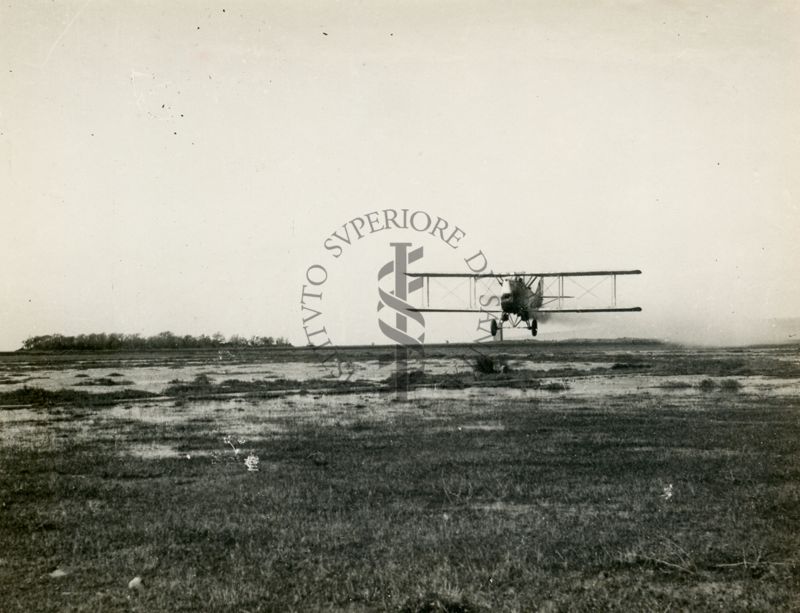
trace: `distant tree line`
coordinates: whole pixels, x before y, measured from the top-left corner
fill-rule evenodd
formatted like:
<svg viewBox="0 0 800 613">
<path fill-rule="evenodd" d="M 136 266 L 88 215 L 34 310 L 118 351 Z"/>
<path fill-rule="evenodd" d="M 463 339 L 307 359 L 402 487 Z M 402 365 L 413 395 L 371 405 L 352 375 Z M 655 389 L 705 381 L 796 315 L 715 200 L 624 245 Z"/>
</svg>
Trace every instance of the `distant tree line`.
<svg viewBox="0 0 800 613">
<path fill-rule="evenodd" d="M 291 346 L 288 340 L 282 337 L 260 336 L 243 337 L 235 334 L 228 338 L 219 333 L 208 336 L 177 335 L 169 331 L 146 337 L 136 334 L 103 333 L 85 334 L 71 336 L 58 334 L 34 336 L 24 340 L 21 350 L 134 350 L 171 349 L 227 348 Z"/>
</svg>

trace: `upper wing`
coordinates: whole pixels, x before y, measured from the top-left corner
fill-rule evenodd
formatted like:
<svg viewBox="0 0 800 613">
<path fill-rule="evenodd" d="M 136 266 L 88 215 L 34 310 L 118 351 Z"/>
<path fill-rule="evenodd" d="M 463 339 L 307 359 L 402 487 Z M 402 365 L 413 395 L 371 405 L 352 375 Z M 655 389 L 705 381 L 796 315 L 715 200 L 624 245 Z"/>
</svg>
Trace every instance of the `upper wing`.
<svg viewBox="0 0 800 613">
<path fill-rule="evenodd" d="M 642 270 L 623 270 L 589 271 L 551 272 L 542 273 L 538 272 L 490 273 L 450 273 L 428 272 L 405 272 L 406 275 L 412 277 L 447 277 L 494 278 L 501 278 L 522 276 L 529 277 L 549 277 L 592 276 L 625 275 L 641 274 Z"/>
</svg>

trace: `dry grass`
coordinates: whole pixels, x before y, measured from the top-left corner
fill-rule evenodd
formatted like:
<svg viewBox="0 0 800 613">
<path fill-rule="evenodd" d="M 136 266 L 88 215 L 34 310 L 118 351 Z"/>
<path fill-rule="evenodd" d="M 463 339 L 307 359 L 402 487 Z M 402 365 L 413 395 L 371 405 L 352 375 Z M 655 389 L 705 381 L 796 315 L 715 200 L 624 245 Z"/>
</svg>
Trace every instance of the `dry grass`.
<svg viewBox="0 0 800 613">
<path fill-rule="evenodd" d="M 0 449 L 0 586 L 3 611 L 496 611 L 795 610 L 800 592 L 800 430 L 798 398 L 704 392 L 695 388 L 681 394 L 607 396 L 589 400 L 566 393 L 488 401 L 483 396 L 373 405 L 354 396 L 348 405 L 335 404 L 330 396 L 296 396 L 267 402 L 252 398 L 226 404 L 225 412 L 160 423 L 106 416 L 107 409 L 51 397 L 35 411 L 48 421 L 21 422 L 38 436 L 8 440 Z M 225 444 L 221 427 L 237 416 L 249 434 Z M 162 406 L 164 411 L 192 411 L 190 394 L 177 396 L 183 407 Z M 259 457 L 259 472 L 247 472 L 243 460 L 250 452 Z M 292 412 L 302 401 L 319 412 Z M 128 589 L 128 583 L 139 575 L 143 589 Z M 159 453 L 129 453 L 144 446 Z"/>
</svg>

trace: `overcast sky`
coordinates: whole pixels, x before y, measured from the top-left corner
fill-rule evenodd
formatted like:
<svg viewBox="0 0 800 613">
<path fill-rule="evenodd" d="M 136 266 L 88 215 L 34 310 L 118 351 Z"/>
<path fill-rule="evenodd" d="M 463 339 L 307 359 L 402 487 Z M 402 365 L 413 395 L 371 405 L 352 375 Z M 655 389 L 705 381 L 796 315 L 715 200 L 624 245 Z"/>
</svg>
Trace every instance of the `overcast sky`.
<svg viewBox="0 0 800 613">
<path fill-rule="evenodd" d="M 385 342 L 377 326 L 377 270 L 392 257 L 389 242 L 407 239 L 426 248 L 420 269 L 465 271 L 464 258 L 482 249 L 494 270 L 642 268 L 643 276 L 619 281 L 619 303 L 642 305 L 642 314 L 556 320 L 550 335 L 646 336 L 708 342 L 746 342 L 768 333 L 768 319 L 800 316 L 800 208 L 800 36 L 800 5 L 793 1 L 709 2 L 206 2 L 22 1 L 0 6 L 0 349 L 16 349 L 31 334 L 109 331 L 280 335 L 305 344 L 299 301 L 307 267 L 319 263 L 328 269 L 320 318 L 334 343 Z M 464 230 L 458 250 L 421 233 L 394 231 L 365 236 L 334 259 L 322 242 L 347 221 L 372 210 L 421 209 Z M 428 340 L 476 339 L 474 316 L 428 316 Z"/>
</svg>

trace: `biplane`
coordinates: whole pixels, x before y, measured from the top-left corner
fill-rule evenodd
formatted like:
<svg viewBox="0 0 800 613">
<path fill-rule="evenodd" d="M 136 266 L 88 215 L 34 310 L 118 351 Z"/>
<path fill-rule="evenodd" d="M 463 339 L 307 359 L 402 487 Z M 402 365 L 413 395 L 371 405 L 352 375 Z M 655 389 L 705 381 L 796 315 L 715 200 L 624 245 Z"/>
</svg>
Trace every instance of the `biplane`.
<svg viewBox="0 0 800 613">
<path fill-rule="evenodd" d="M 465 273 L 405 272 L 407 276 L 421 279 L 426 290 L 423 308 L 411 307 L 411 311 L 427 313 L 480 313 L 491 315 L 490 331 L 493 337 L 502 332 L 504 322 L 515 328 L 523 325 L 531 331 L 532 337 L 538 334 L 538 323 L 557 313 L 584 313 L 639 312 L 641 307 L 617 307 L 617 276 L 642 274 L 640 270 L 609 270 L 600 271 L 536 273 Z M 440 279 L 469 279 L 469 308 L 430 308 L 430 288 L 432 280 Z M 595 290 L 607 281 L 611 283 L 611 295 L 602 306 L 581 307 L 580 302 L 584 296 L 596 296 Z M 496 281 L 503 287 L 508 280 L 508 290 L 498 296 L 496 292 L 478 295 L 479 282 L 486 279 Z M 575 290 L 575 295 L 565 295 L 565 287 L 568 283 Z M 601 279 L 588 286 L 587 279 Z"/>
</svg>

